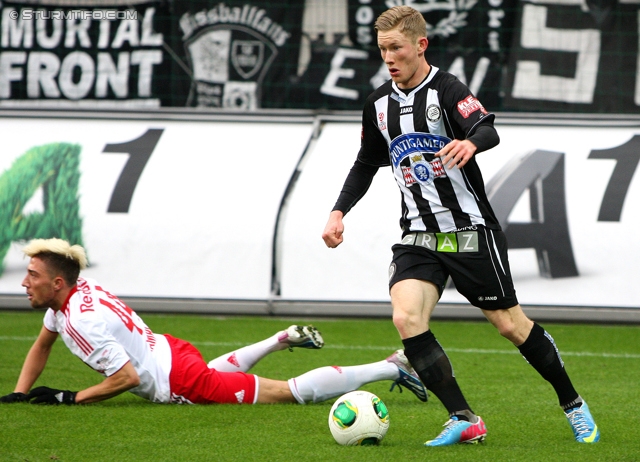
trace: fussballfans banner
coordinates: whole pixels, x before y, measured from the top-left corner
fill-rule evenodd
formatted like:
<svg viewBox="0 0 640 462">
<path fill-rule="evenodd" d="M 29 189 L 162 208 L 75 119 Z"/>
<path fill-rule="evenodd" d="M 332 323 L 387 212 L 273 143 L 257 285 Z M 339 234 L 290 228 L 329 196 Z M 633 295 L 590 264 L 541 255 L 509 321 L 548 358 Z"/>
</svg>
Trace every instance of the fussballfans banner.
<svg viewBox="0 0 640 462">
<path fill-rule="evenodd" d="M 289 300 L 363 301 L 388 302 L 387 275 L 392 245 L 400 241 L 398 191 L 389 168 L 380 170 L 367 194 L 345 218 L 344 243 L 336 249 L 327 249 L 321 237 L 326 221 L 359 148 L 361 126 L 357 120 L 338 122 L 320 118 L 270 119 L 247 121 L 199 118 L 174 120 L 157 116 L 152 122 L 142 117 L 72 118 L 44 114 L 39 118 L 0 117 L 3 148 L 0 154 L 0 295 L 20 294 L 27 261 L 21 253 L 22 245 L 31 238 L 61 237 L 85 246 L 91 266 L 84 273 L 122 297 L 151 297 L 160 299 Z M 581 127 L 559 119 L 550 124 L 519 125 L 500 115 L 496 125 L 502 141 L 497 147 L 478 156 L 490 200 L 510 243 L 509 257 L 519 300 L 524 305 L 547 305 L 640 308 L 640 287 L 637 282 L 640 249 L 635 237 L 640 226 L 640 125 L 622 121 L 606 125 L 584 119 Z M 438 252 L 464 251 L 465 241 L 453 232 L 435 236 Z M 445 289 L 442 302 L 468 303 L 452 288 Z"/>
<path fill-rule="evenodd" d="M 490 111 L 636 113 L 640 104 L 640 0 L 621 0 L 613 2 L 587 2 L 580 0 L 339 0 L 332 2 L 285 0 L 270 2 L 251 0 L 39 0 L 6 0 L 0 3 L 0 107 L 94 108 L 105 107 L 118 108 L 199 107 L 251 111 L 259 108 L 361 110 L 365 98 L 389 76 L 378 49 L 373 25 L 378 15 L 391 6 L 407 4 L 423 13 L 429 38 L 428 61 L 464 81 Z"/>
</svg>

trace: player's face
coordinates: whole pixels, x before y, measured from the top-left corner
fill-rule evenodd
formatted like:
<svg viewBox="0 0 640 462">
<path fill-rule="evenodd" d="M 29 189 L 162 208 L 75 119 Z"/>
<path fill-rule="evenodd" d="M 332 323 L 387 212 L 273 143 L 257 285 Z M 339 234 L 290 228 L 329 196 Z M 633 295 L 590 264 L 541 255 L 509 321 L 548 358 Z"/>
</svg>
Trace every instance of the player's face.
<svg viewBox="0 0 640 462">
<path fill-rule="evenodd" d="M 55 278 L 52 278 L 47 270 L 45 263 L 37 257 L 32 257 L 27 268 L 27 273 L 21 285 L 26 288 L 26 292 L 32 308 L 46 308 L 52 306 L 56 293 L 55 287 L 58 283 Z"/>
<path fill-rule="evenodd" d="M 426 77 L 429 67 L 424 57 L 424 53 L 428 44 L 426 37 L 422 37 L 417 40 L 412 40 L 397 29 L 392 29 L 388 31 L 379 31 L 377 39 L 382 58 L 386 65 L 393 81 L 397 84 L 399 88 L 412 88 L 416 86 Z"/>
</svg>

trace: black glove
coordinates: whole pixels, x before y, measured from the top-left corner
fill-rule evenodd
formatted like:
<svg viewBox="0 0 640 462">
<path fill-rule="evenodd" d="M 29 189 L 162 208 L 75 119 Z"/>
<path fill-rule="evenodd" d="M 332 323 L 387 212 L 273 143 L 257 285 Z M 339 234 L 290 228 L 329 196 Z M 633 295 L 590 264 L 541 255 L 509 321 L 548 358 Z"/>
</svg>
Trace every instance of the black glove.
<svg viewBox="0 0 640 462">
<path fill-rule="evenodd" d="M 58 390 L 43 386 L 41 386 L 30 391 L 26 398 L 30 401 L 31 404 L 56 404 L 54 405 L 65 404 L 70 405 L 75 404 L 75 399 L 77 392 L 74 392 L 66 390 Z"/>
<path fill-rule="evenodd" d="M 3 403 L 12 403 L 23 402 L 28 400 L 28 395 L 25 394 L 20 392 L 14 392 L 7 395 L 0 397 L 0 402 Z"/>
</svg>

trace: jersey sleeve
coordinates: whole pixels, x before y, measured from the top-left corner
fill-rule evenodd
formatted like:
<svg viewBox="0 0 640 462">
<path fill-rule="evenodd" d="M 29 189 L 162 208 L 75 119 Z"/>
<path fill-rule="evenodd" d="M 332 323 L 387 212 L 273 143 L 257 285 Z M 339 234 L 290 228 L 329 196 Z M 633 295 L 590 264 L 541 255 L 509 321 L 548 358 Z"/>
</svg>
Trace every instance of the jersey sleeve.
<svg viewBox="0 0 640 462">
<path fill-rule="evenodd" d="M 43 322 L 43 326 L 49 331 L 57 333 L 58 331 L 56 324 L 55 313 L 53 309 L 49 308 L 46 312 L 44 316 Z"/>
<path fill-rule="evenodd" d="M 495 115 L 487 111 L 482 104 L 472 93 L 467 86 L 450 74 L 446 90 L 442 93 L 446 99 L 446 109 L 453 122 L 460 128 L 461 132 L 456 134 L 456 138 L 465 139 L 473 135 L 480 124 L 490 124 L 492 127 Z"/>
<path fill-rule="evenodd" d="M 377 125 L 375 106 L 370 98 L 365 102 L 362 117 L 361 147 L 357 157 L 357 160 L 367 165 L 375 167 L 382 167 L 390 165 L 388 146 L 386 141 L 380 132 Z"/>
</svg>

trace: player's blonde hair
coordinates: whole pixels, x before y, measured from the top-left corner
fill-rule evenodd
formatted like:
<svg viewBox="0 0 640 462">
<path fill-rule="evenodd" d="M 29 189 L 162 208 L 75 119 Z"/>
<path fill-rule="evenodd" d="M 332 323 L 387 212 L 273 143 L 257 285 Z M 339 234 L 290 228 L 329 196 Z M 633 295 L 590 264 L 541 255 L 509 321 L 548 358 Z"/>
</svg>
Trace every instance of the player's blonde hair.
<svg viewBox="0 0 640 462">
<path fill-rule="evenodd" d="M 410 6 L 403 5 L 393 7 L 382 13 L 377 19 L 374 25 L 376 32 L 382 31 L 384 32 L 396 29 L 409 38 L 415 41 L 422 37 L 427 37 L 426 26 L 426 22 L 422 14 L 418 11 Z"/>
<path fill-rule="evenodd" d="M 70 245 L 67 241 L 57 238 L 49 239 L 33 239 L 23 248 L 23 252 L 26 256 L 39 258 L 46 263 L 50 273 L 54 276 L 61 275 L 70 286 L 75 285 L 79 272 L 87 267 L 87 259 L 85 249 L 79 245 Z"/>
</svg>

